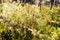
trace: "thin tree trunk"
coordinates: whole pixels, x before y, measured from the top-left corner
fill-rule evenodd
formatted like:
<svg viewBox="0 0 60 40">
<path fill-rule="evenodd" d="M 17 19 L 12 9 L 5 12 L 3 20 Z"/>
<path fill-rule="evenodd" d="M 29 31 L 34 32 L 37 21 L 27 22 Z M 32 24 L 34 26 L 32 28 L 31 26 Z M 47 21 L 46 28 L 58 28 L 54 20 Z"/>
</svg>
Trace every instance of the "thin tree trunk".
<svg viewBox="0 0 60 40">
<path fill-rule="evenodd" d="M 54 4 L 55 6 L 55 1 L 57 0 L 54 0 Z"/>
<path fill-rule="evenodd" d="M 17 0 L 17 1 L 19 4 L 21 0 Z"/>
<path fill-rule="evenodd" d="M 52 8 L 54 4 L 55 6 L 55 0 L 50 0 L 50 11 Z"/>
<path fill-rule="evenodd" d="M 2 4 L 4 0 L 1 0 L 1 2 Z"/>
<path fill-rule="evenodd" d="M 39 0 L 35 0 L 35 2 L 34 2 L 36 6 L 38 6 L 40 1 Z"/>
</svg>

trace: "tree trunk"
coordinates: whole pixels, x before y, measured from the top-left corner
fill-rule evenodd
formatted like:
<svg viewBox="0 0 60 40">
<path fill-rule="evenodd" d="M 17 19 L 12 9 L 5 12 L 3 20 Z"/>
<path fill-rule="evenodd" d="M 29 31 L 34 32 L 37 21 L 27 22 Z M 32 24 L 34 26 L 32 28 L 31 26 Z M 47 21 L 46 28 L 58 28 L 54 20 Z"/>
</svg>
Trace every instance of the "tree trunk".
<svg viewBox="0 0 60 40">
<path fill-rule="evenodd" d="M 36 6 L 38 6 L 40 1 L 39 0 L 35 0 L 35 2 L 34 2 Z"/>
<path fill-rule="evenodd" d="M 2 4 L 4 0 L 1 0 L 1 2 Z"/>
</svg>

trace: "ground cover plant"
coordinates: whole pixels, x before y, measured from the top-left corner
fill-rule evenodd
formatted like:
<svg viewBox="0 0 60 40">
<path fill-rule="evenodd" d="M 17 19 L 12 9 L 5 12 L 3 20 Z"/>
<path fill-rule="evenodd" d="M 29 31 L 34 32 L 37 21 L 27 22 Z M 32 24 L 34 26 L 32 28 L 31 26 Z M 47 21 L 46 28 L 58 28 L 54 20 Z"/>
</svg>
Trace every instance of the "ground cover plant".
<svg viewBox="0 0 60 40">
<path fill-rule="evenodd" d="M 59 7 L 53 6 L 52 10 L 51 11 L 49 6 L 43 6 L 43 4 L 41 9 L 40 11 L 40 6 L 30 5 L 30 4 L 16 3 L 4 3 L 0 4 L 0 40 L 60 40 L 60 7 L 58 6 Z"/>
</svg>

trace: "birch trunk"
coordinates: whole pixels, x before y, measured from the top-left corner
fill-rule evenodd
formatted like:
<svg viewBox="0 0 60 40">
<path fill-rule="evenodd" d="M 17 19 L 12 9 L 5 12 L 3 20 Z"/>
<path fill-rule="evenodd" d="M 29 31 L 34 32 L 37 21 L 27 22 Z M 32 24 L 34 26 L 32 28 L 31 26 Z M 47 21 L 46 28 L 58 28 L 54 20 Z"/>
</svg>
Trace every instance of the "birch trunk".
<svg viewBox="0 0 60 40">
<path fill-rule="evenodd" d="M 37 7 L 39 4 L 40 0 L 35 0 L 35 2 L 34 2 Z"/>
<path fill-rule="evenodd" d="M 4 0 L 1 0 L 2 4 Z"/>
</svg>

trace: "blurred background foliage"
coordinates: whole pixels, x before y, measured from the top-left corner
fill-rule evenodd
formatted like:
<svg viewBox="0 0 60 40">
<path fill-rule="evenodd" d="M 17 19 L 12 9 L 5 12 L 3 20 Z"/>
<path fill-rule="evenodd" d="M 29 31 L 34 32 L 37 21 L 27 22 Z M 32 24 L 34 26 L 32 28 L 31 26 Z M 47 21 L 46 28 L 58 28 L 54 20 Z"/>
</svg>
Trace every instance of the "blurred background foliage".
<svg viewBox="0 0 60 40">
<path fill-rule="evenodd" d="M 60 40 L 60 7 L 58 6 L 59 7 L 53 6 L 52 10 L 50 10 L 49 6 L 43 6 L 43 4 L 40 11 L 40 6 L 36 7 L 38 6 L 28 4 L 24 4 L 20 3 L 21 4 L 17 3 L 2 3 L 4 4 L 0 4 L 0 40 Z"/>
</svg>

